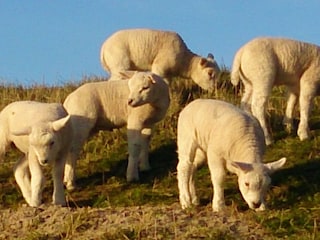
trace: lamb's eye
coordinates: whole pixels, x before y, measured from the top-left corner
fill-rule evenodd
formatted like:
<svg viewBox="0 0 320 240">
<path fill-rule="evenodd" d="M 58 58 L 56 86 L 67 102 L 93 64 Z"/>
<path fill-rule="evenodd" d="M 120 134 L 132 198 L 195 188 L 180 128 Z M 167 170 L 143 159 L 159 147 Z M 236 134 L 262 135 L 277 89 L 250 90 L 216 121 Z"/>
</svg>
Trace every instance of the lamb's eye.
<svg viewBox="0 0 320 240">
<path fill-rule="evenodd" d="M 245 186 L 248 187 L 249 187 L 249 183 L 247 182 L 245 182 Z"/>
<path fill-rule="evenodd" d="M 150 87 L 148 86 L 144 86 L 143 88 L 142 86 L 142 90 L 146 90 Z"/>
</svg>

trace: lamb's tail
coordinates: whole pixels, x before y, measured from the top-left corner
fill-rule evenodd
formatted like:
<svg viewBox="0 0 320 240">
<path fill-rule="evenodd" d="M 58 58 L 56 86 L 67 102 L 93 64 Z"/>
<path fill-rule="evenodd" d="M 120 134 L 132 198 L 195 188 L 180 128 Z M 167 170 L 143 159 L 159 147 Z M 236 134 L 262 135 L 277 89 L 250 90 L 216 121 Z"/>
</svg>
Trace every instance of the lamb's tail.
<svg viewBox="0 0 320 240">
<path fill-rule="evenodd" d="M 100 59 L 101 65 L 105 71 L 109 72 L 110 74 L 110 70 L 105 60 L 104 55 L 104 46 L 102 46 L 100 53 Z"/>
<path fill-rule="evenodd" d="M 243 48 L 240 48 L 237 52 L 234 58 L 233 63 L 232 69 L 231 72 L 231 83 L 235 86 L 237 86 L 239 84 L 241 76 L 241 58 L 243 50 Z"/>
</svg>

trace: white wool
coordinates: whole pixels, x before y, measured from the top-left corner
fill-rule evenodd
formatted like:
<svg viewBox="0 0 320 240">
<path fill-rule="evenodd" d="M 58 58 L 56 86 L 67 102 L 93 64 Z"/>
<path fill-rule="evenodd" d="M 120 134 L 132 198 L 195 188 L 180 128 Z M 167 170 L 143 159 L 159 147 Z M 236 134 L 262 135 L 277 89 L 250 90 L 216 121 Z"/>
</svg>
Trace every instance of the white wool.
<svg viewBox="0 0 320 240">
<path fill-rule="evenodd" d="M 221 211 L 225 205 L 224 200 L 223 185 L 226 169 L 238 175 L 239 188 L 243 197 L 248 204 L 250 208 L 258 210 L 265 210 L 264 196 L 270 182 L 268 174 L 279 168 L 285 163 L 285 158 L 272 163 L 264 164 L 262 162 L 265 146 L 263 132 L 256 120 L 238 108 L 228 103 L 222 101 L 207 99 L 199 99 L 192 102 L 181 111 L 178 121 L 177 139 L 179 163 L 177 167 L 178 173 L 178 184 L 180 195 L 180 202 L 183 209 L 191 206 L 191 204 L 198 204 L 194 182 L 194 177 L 195 171 L 202 163 L 207 162 L 209 167 L 214 191 L 212 206 L 214 211 Z"/>
<path fill-rule="evenodd" d="M 8 105 L 0 112 L 0 156 L 4 155 L 11 143 L 15 144 L 18 149 L 26 155 L 18 161 L 14 169 L 16 180 L 27 203 L 31 206 L 36 207 L 40 205 L 42 201 L 42 191 L 44 182 L 44 178 L 41 167 L 49 164 L 53 166 L 53 179 L 54 183 L 53 198 L 53 203 L 59 205 L 66 205 L 64 194 L 63 180 L 63 174 L 66 157 L 69 151 L 69 144 L 72 137 L 72 130 L 68 123 L 69 117 L 61 104 L 55 103 L 42 103 L 31 101 L 18 101 Z"/>
<path fill-rule="evenodd" d="M 71 158 L 67 163 L 65 171 L 65 181 L 69 190 L 75 188 L 75 169 L 76 161 L 83 146 L 89 136 L 100 130 L 110 130 L 127 126 L 129 155 L 127 173 L 127 181 L 134 181 L 139 179 L 138 168 L 143 171 L 150 168 L 148 157 L 149 143 L 154 124 L 158 122 L 164 118 L 170 102 L 168 86 L 161 77 L 149 72 L 125 72 L 123 77 L 129 78 L 129 80 L 108 81 L 88 83 L 81 86 L 69 95 L 64 102 L 64 106 L 71 116 L 71 121 L 74 132 L 74 136 L 72 144 L 72 151 Z"/>
<path fill-rule="evenodd" d="M 213 54 L 209 54 L 207 58 L 200 57 L 190 51 L 181 37 L 175 32 L 146 29 L 132 29 L 128 30 L 122 30 L 115 33 L 108 38 L 102 45 L 100 57 L 103 68 L 110 73 L 112 78 L 119 79 L 118 73 L 124 70 L 150 71 L 165 78 L 176 76 L 190 78 L 201 87 L 204 89 L 212 89 L 214 86 L 214 81 L 220 72 L 218 65 L 213 58 Z M 165 79 L 168 81 L 172 79 Z"/>
<path fill-rule="evenodd" d="M 239 49 L 235 56 L 231 73 L 231 82 L 236 86 L 241 79 L 245 88 L 241 103 L 242 108 L 254 115 L 259 121 L 264 131 L 266 143 L 271 145 L 272 141 L 271 133 L 269 133 L 265 114 L 267 102 L 274 85 L 285 85 L 288 89 L 289 94 L 284 121 L 288 131 L 291 131 L 293 127 L 293 111 L 297 101 L 299 101 L 300 111 L 300 121 L 297 132 L 300 140 L 304 140 L 310 137 L 308 122 L 311 110 L 313 98 L 317 95 L 317 90 L 320 84 L 320 48 L 313 44 L 282 38 L 256 38 L 249 42 Z"/>
</svg>

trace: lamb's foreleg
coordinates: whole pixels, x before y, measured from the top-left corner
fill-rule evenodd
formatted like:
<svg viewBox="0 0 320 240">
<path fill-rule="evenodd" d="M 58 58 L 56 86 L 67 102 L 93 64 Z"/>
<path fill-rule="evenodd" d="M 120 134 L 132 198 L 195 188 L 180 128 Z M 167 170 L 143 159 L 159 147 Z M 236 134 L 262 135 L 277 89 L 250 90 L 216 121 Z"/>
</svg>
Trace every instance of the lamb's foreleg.
<svg viewBox="0 0 320 240">
<path fill-rule="evenodd" d="M 52 169 L 53 185 L 54 188 L 53 193 L 53 204 L 57 205 L 66 206 L 66 203 L 64 191 L 63 179 L 65 162 L 65 157 L 64 157 L 60 159 L 56 159 L 56 161 L 55 161 Z"/>
<path fill-rule="evenodd" d="M 127 172 L 126 176 L 128 182 L 137 181 L 139 180 L 139 174 L 138 170 L 139 158 L 141 150 L 141 130 L 137 130 L 129 129 L 127 131 L 128 146 L 128 150 L 129 154 Z"/>
<path fill-rule="evenodd" d="M 30 169 L 31 177 L 31 199 L 30 206 L 35 207 L 37 207 L 41 205 L 42 201 L 42 192 L 45 179 L 40 165 L 38 160 L 36 156 L 33 152 L 34 151 L 30 151 L 28 155 L 29 169 Z"/>
<path fill-rule="evenodd" d="M 149 145 L 152 133 L 152 129 L 150 128 L 143 128 L 141 132 L 141 137 L 140 141 L 141 145 L 141 149 L 139 157 L 139 170 L 142 171 L 147 171 L 151 169 L 149 161 Z"/>
<path fill-rule="evenodd" d="M 27 205 L 31 205 L 31 177 L 29 169 L 28 160 L 26 156 L 23 156 L 23 157 L 19 159 L 15 165 L 14 170 L 14 174 L 16 181 L 20 188 L 23 196 L 26 201 L 29 204 Z"/>
<path fill-rule="evenodd" d="M 209 150 L 208 155 L 208 165 L 210 172 L 212 182 L 213 186 L 213 198 L 212 205 L 213 211 L 217 212 L 223 210 L 225 206 L 224 191 L 223 184 L 224 186 L 225 174 L 226 174 L 224 166 L 224 160 L 222 159 L 213 152 Z M 207 148 L 210 149 L 210 147 Z"/>
</svg>

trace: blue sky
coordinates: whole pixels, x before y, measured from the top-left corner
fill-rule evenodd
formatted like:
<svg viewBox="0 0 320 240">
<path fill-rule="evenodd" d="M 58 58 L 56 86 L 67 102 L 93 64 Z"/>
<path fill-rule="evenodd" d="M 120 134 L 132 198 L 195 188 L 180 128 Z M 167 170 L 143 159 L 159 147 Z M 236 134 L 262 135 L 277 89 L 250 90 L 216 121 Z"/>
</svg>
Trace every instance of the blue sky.
<svg viewBox="0 0 320 240">
<path fill-rule="evenodd" d="M 320 18 L 319 14 L 320 6 L 320 0 L 272 0 L 264 1 L 254 0 L 250 1 L 238 0 L 186 0 L 182 1 L 174 0 L 94 0 L 90 1 L 86 0 L 31 0 L 27 1 L 15 0 L 0 0 L 0 84 L 15 83 L 26 85 L 42 84 L 55 85 L 79 81 L 85 76 L 107 76 L 100 65 L 99 56 L 101 44 L 106 38 L 117 30 L 129 28 L 151 28 L 176 31 L 180 34 L 192 51 L 200 55 L 206 56 L 208 52 L 212 52 L 219 64 L 230 68 L 234 54 L 239 47 L 251 39 L 258 36 L 281 36 L 311 42 L 320 45 Z"/>
</svg>

